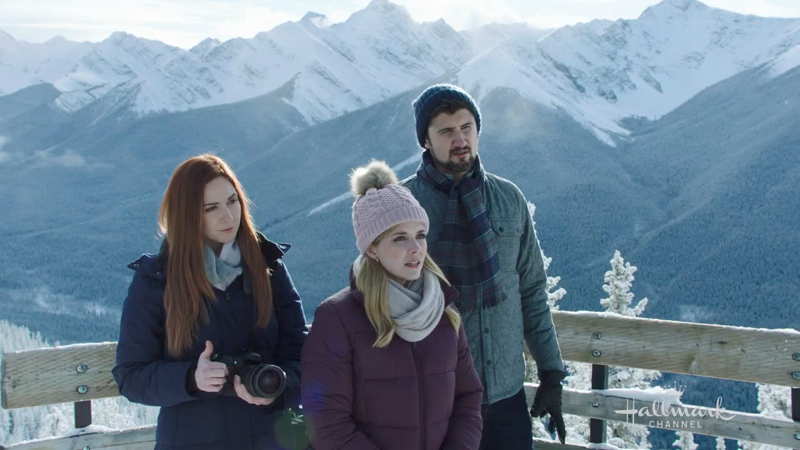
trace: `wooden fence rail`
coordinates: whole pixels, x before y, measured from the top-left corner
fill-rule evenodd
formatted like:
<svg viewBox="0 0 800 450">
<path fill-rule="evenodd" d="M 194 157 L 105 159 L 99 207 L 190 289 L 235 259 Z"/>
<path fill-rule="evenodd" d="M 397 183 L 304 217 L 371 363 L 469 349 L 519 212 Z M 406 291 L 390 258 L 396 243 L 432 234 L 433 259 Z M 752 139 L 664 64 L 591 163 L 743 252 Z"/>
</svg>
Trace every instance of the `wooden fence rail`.
<svg viewBox="0 0 800 450">
<path fill-rule="evenodd" d="M 2 376 L 2 407 L 7 409 L 112 397 L 121 395 L 111 373 L 115 362 L 116 343 L 111 342 L 80 344 L 9 353 L 4 354 Z"/>
<path fill-rule="evenodd" d="M 566 360 L 613 366 L 622 366 L 717 378 L 787 386 L 800 388 L 800 332 L 789 330 L 770 330 L 628 317 L 605 313 L 556 311 L 553 315 L 562 352 Z"/>
<path fill-rule="evenodd" d="M 793 413 L 800 409 L 797 401 L 800 385 L 800 333 L 792 330 L 770 330 L 625 317 L 606 313 L 557 311 L 553 314 L 563 355 L 566 360 L 590 363 L 597 366 L 622 366 L 710 377 L 788 386 L 792 388 Z M 2 407 L 6 409 L 76 401 L 85 407 L 89 400 L 120 395 L 111 374 L 117 344 L 107 343 L 81 344 L 5 354 L 0 372 L 2 385 Z M 800 449 L 800 416 L 793 421 L 768 418 L 760 415 L 724 410 L 722 418 L 715 417 L 713 409 L 681 404 L 679 410 L 690 417 L 646 418 L 624 412 L 644 408 L 653 411 L 657 404 L 606 390 L 581 391 L 568 389 L 564 391 L 564 412 L 593 419 L 596 426 L 604 429 L 606 420 L 626 421 L 656 428 L 679 430 Z M 16 450 L 46 448 L 50 449 L 89 448 L 129 449 L 152 448 L 154 436 L 153 426 L 112 432 L 83 433 L 73 436 L 18 444 L 7 448 Z M 537 440 L 537 449 L 576 449 L 584 447 Z M 531 401 L 536 385 L 526 383 L 526 393 Z"/>
<path fill-rule="evenodd" d="M 122 430 L 95 432 L 82 432 L 71 436 L 56 438 L 43 439 L 15 444 L 0 450 L 81 450 L 85 449 L 94 450 L 152 450 L 155 445 L 155 426 L 144 426 L 146 427 L 133 428 Z"/>
</svg>

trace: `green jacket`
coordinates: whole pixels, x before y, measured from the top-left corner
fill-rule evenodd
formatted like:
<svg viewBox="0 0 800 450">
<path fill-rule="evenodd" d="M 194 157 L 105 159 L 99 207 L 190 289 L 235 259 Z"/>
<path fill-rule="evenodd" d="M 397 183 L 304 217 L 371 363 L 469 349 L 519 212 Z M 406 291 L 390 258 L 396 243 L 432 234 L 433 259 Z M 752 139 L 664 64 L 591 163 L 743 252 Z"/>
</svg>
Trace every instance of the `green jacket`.
<svg viewBox="0 0 800 450">
<path fill-rule="evenodd" d="M 547 301 L 546 278 L 541 250 L 527 207 L 527 201 L 518 187 L 510 181 L 486 172 L 487 181 L 483 192 L 492 228 L 497 235 L 500 285 L 505 299 L 492 308 L 482 308 L 482 299 L 476 299 L 476 307 L 471 311 L 461 312 L 475 366 L 484 385 L 484 403 L 491 404 L 515 395 L 523 386 L 525 370 L 523 352 L 523 340 L 536 360 L 538 370 L 564 370 L 555 330 Z M 415 196 L 428 213 L 430 221 L 429 242 L 434 242 L 439 234 L 447 208 L 447 196 L 414 175 L 402 182 Z M 435 261 L 438 255 L 431 253 Z"/>
</svg>

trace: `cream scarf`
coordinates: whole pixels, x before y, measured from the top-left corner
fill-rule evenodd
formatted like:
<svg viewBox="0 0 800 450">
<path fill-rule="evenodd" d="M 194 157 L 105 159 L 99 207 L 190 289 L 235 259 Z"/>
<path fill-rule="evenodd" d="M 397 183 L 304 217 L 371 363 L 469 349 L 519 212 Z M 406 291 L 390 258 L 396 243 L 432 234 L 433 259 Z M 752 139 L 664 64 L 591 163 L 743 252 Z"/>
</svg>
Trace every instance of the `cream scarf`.
<svg viewBox="0 0 800 450">
<path fill-rule="evenodd" d="M 407 287 L 393 280 L 389 280 L 388 290 L 390 311 L 392 318 L 396 324 L 396 333 L 403 339 L 409 342 L 417 342 L 422 340 L 430 334 L 439 323 L 445 308 L 444 294 L 438 277 L 428 270 L 423 270 L 421 279 L 413 282 Z"/>
</svg>

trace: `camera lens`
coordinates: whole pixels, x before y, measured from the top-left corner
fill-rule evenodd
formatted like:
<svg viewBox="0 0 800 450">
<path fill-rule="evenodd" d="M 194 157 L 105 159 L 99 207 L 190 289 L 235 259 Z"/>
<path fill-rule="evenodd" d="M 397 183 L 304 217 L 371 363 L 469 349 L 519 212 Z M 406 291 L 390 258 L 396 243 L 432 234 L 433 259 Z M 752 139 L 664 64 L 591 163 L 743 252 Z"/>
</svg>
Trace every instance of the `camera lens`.
<svg viewBox="0 0 800 450">
<path fill-rule="evenodd" d="M 270 364 L 260 364 L 246 367 L 242 372 L 242 382 L 250 394 L 258 397 L 271 398 L 276 398 L 281 395 L 285 388 L 286 382 L 286 377 L 285 373 L 280 367 Z"/>
</svg>

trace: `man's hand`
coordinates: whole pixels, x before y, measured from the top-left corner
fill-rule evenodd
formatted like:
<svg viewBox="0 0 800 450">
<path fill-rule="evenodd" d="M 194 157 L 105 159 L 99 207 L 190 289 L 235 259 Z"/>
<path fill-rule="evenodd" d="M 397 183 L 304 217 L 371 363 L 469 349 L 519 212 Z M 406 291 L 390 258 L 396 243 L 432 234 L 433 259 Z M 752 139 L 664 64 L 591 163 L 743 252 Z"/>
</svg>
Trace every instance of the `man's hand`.
<svg viewBox="0 0 800 450">
<path fill-rule="evenodd" d="M 560 371 L 545 371 L 539 374 L 540 384 L 537 390 L 530 412 L 532 417 L 542 417 L 547 414 L 550 414 L 550 420 L 547 428 L 550 433 L 557 431 L 559 439 L 564 445 L 566 437 L 566 429 L 562 413 L 562 387 L 560 382 L 564 378 L 566 374 Z"/>
</svg>

